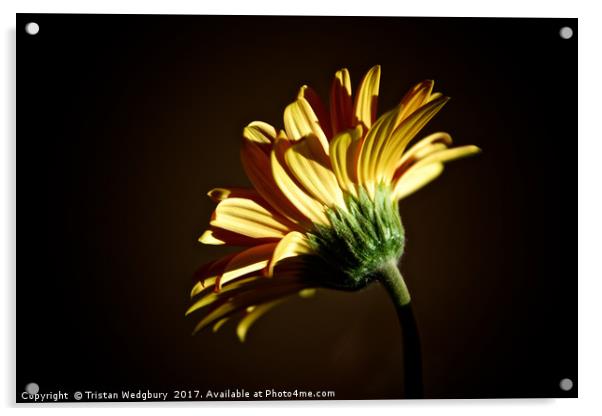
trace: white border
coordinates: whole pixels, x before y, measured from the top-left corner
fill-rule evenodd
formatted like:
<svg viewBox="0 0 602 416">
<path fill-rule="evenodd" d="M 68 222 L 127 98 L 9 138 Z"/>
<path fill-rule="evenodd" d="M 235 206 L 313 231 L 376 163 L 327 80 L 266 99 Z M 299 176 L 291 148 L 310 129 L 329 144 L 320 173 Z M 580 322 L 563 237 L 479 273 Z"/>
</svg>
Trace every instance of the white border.
<svg viewBox="0 0 602 416">
<path fill-rule="evenodd" d="M 229 14 L 453 16 L 524 17 L 579 17 L 579 253 L 579 399 L 555 400 L 476 400 L 405 402 L 391 402 L 385 401 L 241 403 L 237 404 L 217 403 L 183 404 L 178 410 L 196 414 L 203 413 L 243 412 L 247 415 L 272 413 L 304 414 L 309 411 L 332 412 L 336 407 L 350 414 L 363 414 L 373 408 L 380 413 L 438 414 L 444 412 L 449 415 L 505 415 L 515 412 L 565 416 L 570 413 L 601 414 L 601 334 L 600 327 L 602 286 L 601 257 L 602 214 L 600 172 L 602 149 L 602 114 L 600 78 L 602 74 L 600 53 L 601 23 L 595 1 L 550 1 L 505 0 L 496 2 L 460 0 L 449 1 L 439 0 L 402 2 L 390 0 L 370 0 L 365 2 L 310 0 L 288 3 L 278 0 L 229 1 L 223 0 L 206 4 L 199 1 L 168 0 L 156 1 L 105 0 L 85 2 L 74 0 L 5 1 L 0 4 L 3 32 L 1 73 L 3 98 L 0 102 L 0 125 L 3 135 L 0 145 L 0 264 L 2 268 L 2 283 L 0 353 L 4 373 L 0 379 L 0 396 L 4 406 L 11 406 L 14 397 L 14 315 L 16 219 L 15 75 L 15 12 L 75 13 Z M 567 137 L 564 143 L 542 143 L 542 145 L 567 146 L 569 159 L 559 162 L 559 170 L 551 175 L 573 174 L 574 137 Z M 85 413 L 124 412 L 137 404 L 88 407 Z M 82 413 L 83 407 L 54 405 L 44 409 L 52 414 Z M 559 189 L 556 198 L 574 200 L 574 189 Z M 142 411 L 154 414 L 165 413 L 165 406 L 145 406 Z M 566 243 L 567 256 L 574 256 L 573 240 Z M 568 210 L 567 217 L 572 222 L 574 213 Z M 536 98 L 527 96 L 523 99 L 530 99 L 537 105 Z"/>
</svg>

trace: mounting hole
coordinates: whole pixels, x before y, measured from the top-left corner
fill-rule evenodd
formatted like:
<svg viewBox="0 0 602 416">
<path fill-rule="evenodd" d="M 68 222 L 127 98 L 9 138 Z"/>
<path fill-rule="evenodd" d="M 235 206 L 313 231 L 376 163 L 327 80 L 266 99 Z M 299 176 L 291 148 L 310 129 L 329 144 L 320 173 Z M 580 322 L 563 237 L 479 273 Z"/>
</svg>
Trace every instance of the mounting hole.
<svg viewBox="0 0 602 416">
<path fill-rule="evenodd" d="M 569 39 L 572 38 L 573 34 L 573 31 L 571 27 L 565 26 L 566 27 L 562 27 L 559 32 L 561 38 L 565 39 Z"/>
<path fill-rule="evenodd" d="M 565 378 L 561 380 L 559 384 L 560 388 L 564 391 L 570 391 L 573 387 L 573 382 L 572 380 L 568 378 Z"/>
<path fill-rule="evenodd" d="M 29 394 L 33 395 L 38 393 L 39 391 L 39 385 L 36 383 L 32 383 L 34 382 L 27 384 L 25 387 L 25 391 Z"/>
<path fill-rule="evenodd" d="M 38 24 L 34 22 L 31 22 L 26 24 L 25 29 L 26 33 L 27 33 L 30 35 L 36 35 L 39 31 L 39 26 Z"/>
</svg>

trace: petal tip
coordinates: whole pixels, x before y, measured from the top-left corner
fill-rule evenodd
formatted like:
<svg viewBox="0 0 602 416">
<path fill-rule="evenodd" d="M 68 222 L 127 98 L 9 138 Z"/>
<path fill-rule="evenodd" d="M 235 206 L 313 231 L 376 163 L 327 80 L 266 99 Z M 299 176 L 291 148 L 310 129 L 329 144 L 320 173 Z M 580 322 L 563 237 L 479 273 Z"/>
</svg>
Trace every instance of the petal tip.
<svg viewBox="0 0 602 416">
<path fill-rule="evenodd" d="M 206 230 L 198 239 L 199 242 L 203 244 L 210 245 L 221 245 L 225 244 L 225 242 L 216 238 L 212 230 Z"/>
</svg>

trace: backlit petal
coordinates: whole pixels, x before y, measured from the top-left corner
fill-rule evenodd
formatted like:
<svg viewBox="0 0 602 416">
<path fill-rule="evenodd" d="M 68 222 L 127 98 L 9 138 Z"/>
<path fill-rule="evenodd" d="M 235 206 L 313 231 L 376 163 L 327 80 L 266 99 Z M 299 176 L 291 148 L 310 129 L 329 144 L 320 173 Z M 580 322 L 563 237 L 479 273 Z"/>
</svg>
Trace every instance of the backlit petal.
<svg viewBox="0 0 602 416">
<path fill-rule="evenodd" d="M 400 105 L 400 109 L 395 124 L 396 127 L 404 120 L 423 105 L 431 100 L 431 93 L 435 82 L 431 80 L 425 80 L 412 88 L 402 99 Z"/>
<path fill-rule="evenodd" d="M 262 303 L 273 301 L 296 293 L 303 289 L 306 285 L 302 283 L 285 283 L 284 285 L 276 284 L 270 287 L 266 287 L 261 289 L 250 289 L 235 296 L 229 299 L 224 299 L 198 323 L 193 332 L 194 334 L 207 326 L 234 313 L 244 310 L 248 307 Z M 273 283 L 278 279 L 270 279 Z"/>
<path fill-rule="evenodd" d="M 317 117 L 320 126 L 327 138 L 332 138 L 331 127 L 331 123 L 330 116 L 318 94 L 310 87 L 304 84 L 301 88 L 298 94 L 298 98 L 304 98 L 310 105 Z"/>
<path fill-rule="evenodd" d="M 437 151 L 443 150 L 452 144 L 451 136 L 447 133 L 443 132 L 438 132 L 429 135 L 413 145 L 410 149 L 403 153 L 403 155 L 396 168 L 395 177 L 397 177 L 412 164 L 421 159 Z"/>
<path fill-rule="evenodd" d="M 216 322 L 213 327 L 212 330 L 214 333 L 218 331 L 229 319 L 229 317 L 226 317 Z"/>
<path fill-rule="evenodd" d="M 352 172 L 355 168 L 354 157 L 350 151 L 353 142 L 358 141 L 361 135 L 361 127 L 355 129 L 345 131 L 339 134 L 332 140 L 331 145 L 330 157 L 333 171 L 337 179 L 341 189 L 357 196 Z"/>
<path fill-rule="evenodd" d="M 275 181 L 284 195 L 312 220 L 312 222 L 319 224 L 327 224 L 328 220 L 324 212 L 324 206 L 305 192 L 292 178 L 289 173 L 284 160 L 284 153 L 290 146 L 290 142 L 283 140 L 278 140 L 271 155 L 271 163 L 272 173 Z"/>
<path fill-rule="evenodd" d="M 476 146 L 472 145 L 465 145 L 467 146 L 462 146 L 443 150 L 435 152 L 420 160 L 414 165 L 418 167 L 434 163 L 442 163 L 447 162 L 474 155 L 481 152 L 480 148 Z"/>
<path fill-rule="evenodd" d="M 201 236 L 198 241 L 204 244 L 211 245 L 248 246 L 270 242 L 274 241 L 274 237 L 264 237 L 260 238 L 247 236 L 227 230 L 215 227 L 209 227 Z"/>
<path fill-rule="evenodd" d="M 290 202 L 280 190 L 275 181 L 271 171 L 270 158 L 271 146 L 264 148 L 256 143 L 245 140 L 241 150 L 241 160 L 245 171 L 254 188 L 270 206 L 284 217 L 295 223 L 310 223 L 309 218 Z"/>
<path fill-rule="evenodd" d="M 278 305 L 286 301 L 286 298 L 281 298 L 271 302 L 265 303 L 256 307 L 249 313 L 243 317 L 237 326 L 237 335 L 240 341 L 243 342 L 245 341 L 249 330 L 254 323 L 273 308 Z"/>
<path fill-rule="evenodd" d="M 214 188 L 210 190 L 207 194 L 214 202 L 219 202 L 230 197 L 240 197 L 244 198 L 255 199 L 258 197 L 258 193 L 254 189 L 248 188 L 242 188 L 232 187 L 230 188 Z"/>
<path fill-rule="evenodd" d="M 393 132 L 391 136 L 384 145 L 380 162 L 380 168 L 386 181 L 390 181 L 392 178 L 404 151 L 409 143 L 416 135 L 437 113 L 449 99 L 448 97 L 441 97 L 423 106 L 402 122 Z"/>
<path fill-rule="evenodd" d="M 395 118 L 398 110 L 397 108 L 388 112 L 381 116 L 368 132 L 366 137 L 362 144 L 357 164 L 357 170 L 358 182 L 363 185 L 371 197 L 373 197 L 376 186 L 382 178 L 381 169 L 381 161 L 383 150 L 393 130 Z"/>
<path fill-rule="evenodd" d="M 443 170 L 443 164 L 439 163 L 433 163 L 425 166 L 411 168 L 402 176 L 398 180 L 393 190 L 392 198 L 395 200 L 399 200 L 408 196 L 417 190 L 423 187 L 438 177 Z"/>
<path fill-rule="evenodd" d="M 210 305 L 226 297 L 230 296 L 239 292 L 258 280 L 265 280 L 265 276 L 251 276 L 239 279 L 231 283 L 217 291 L 213 288 L 206 290 L 208 288 L 202 288 L 197 294 L 205 289 L 205 293 L 197 299 L 193 305 L 189 307 L 185 314 L 188 315 L 202 308 Z"/>
<path fill-rule="evenodd" d="M 289 139 L 297 141 L 309 135 L 313 135 L 317 137 L 326 154 L 328 154 L 328 141 L 323 131 L 320 126 L 316 115 L 307 100 L 303 98 L 299 98 L 293 103 L 286 107 L 284 114 L 284 123 L 286 132 Z"/>
<path fill-rule="evenodd" d="M 279 239 L 283 237 L 296 226 L 275 213 L 271 212 L 265 207 L 250 199 L 242 198 L 229 198 L 220 202 L 214 211 L 210 225 L 242 235 L 253 238 L 270 238 Z"/>
<path fill-rule="evenodd" d="M 263 144 L 271 144 L 274 140 L 276 136 L 276 129 L 272 126 L 267 123 L 259 121 L 253 121 L 248 126 L 243 129 L 243 137 L 252 142 Z"/>
<path fill-rule="evenodd" d="M 313 252 L 305 235 L 299 232 L 294 231 L 289 233 L 278 243 L 268 264 L 267 271 L 268 276 L 273 276 L 274 268 L 278 262 L 286 258 L 292 257 L 303 254 L 310 254 Z"/>
<path fill-rule="evenodd" d="M 233 253 L 222 257 L 218 259 L 205 264 L 195 271 L 194 275 L 194 279 L 200 283 L 202 288 L 205 288 L 209 282 L 210 278 L 215 277 L 223 273 L 227 265 L 230 261 L 237 253 Z M 192 293 L 191 296 L 195 296 L 195 293 Z"/>
<path fill-rule="evenodd" d="M 380 79 L 380 66 L 376 65 L 369 70 L 361 81 L 356 98 L 354 107 L 355 123 L 362 123 L 365 128 L 370 128 L 376 117 L 377 103 Z"/>
<path fill-rule="evenodd" d="M 317 143 L 317 138 L 311 135 L 295 144 L 285 152 L 285 158 L 288 167 L 296 179 L 311 196 L 323 204 L 329 207 L 337 206 L 344 207 L 345 205 L 342 192 L 339 186 L 335 175 L 330 166 L 330 160 L 327 155 L 323 153 L 321 148 Z"/>
<path fill-rule="evenodd" d="M 241 252 L 234 256 L 226 266 L 223 274 L 219 276 L 216 282 L 216 289 L 218 290 L 225 284 L 231 281 L 247 274 L 261 271 L 266 268 L 268 262 L 272 257 L 274 250 L 278 244 L 274 243 L 269 243 L 255 246 Z"/>
<path fill-rule="evenodd" d="M 431 154 L 417 162 L 398 178 L 394 187 L 393 194 L 393 199 L 401 199 L 427 184 L 438 176 L 443 171 L 443 163 L 476 154 L 480 152 L 479 148 L 472 145 L 438 151 Z"/>
<path fill-rule="evenodd" d="M 332 134 L 335 135 L 342 131 L 349 129 L 353 127 L 353 121 L 354 117 L 353 112 L 352 93 L 350 77 L 347 69 L 342 69 L 337 71 L 332 84 L 330 96 L 330 107 L 332 130 Z"/>
</svg>

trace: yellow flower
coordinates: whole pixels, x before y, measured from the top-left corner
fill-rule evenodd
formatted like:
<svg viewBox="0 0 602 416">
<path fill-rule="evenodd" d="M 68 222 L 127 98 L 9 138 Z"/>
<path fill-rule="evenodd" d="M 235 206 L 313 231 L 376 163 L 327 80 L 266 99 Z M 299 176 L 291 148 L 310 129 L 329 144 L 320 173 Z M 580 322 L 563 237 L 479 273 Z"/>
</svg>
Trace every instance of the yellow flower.
<svg viewBox="0 0 602 416">
<path fill-rule="evenodd" d="M 315 91 L 306 86 L 301 87 L 297 99 L 284 110 L 284 130 L 279 131 L 267 123 L 256 121 L 244 128 L 241 155 L 243 165 L 253 188 L 216 188 L 207 193 L 217 204 L 208 229 L 198 240 L 204 244 L 242 246 L 247 248 L 204 265 L 195 275 L 198 282 L 192 290 L 192 297 L 197 298 L 186 314 L 206 310 L 194 332 L 210 325 L 216 330 L 238 311 L 246 312 L 236 328 L 239 338 L 244 340 L 249 327 L 265 312 L 291 295 L 310 295 L 313 289 L 323 287 L 355 291 L 375 280 L 381 280 L 399 306 L 409 303 L 409 294 L 396 265 L 403 252 L 405 238 L 396 203 L 435 179 L 443 171 L 443 163 L 479 152 L 477 146 L 463 146 L 450 149 L 451 136 L 443 132 L 431 134 L 410 146 L 411 141 L 450 98 L 433 92 L 433 81 L 423 81 L 410 90 L 396 107 L 376 119 L 377 102 L 380 80 L 380 66 L 374 66 L 363 78 L 353 100 L 349 72 L 344 68 L 335 74 L 330 93 L 330 108 L 326 109 Z"/>
</svg>

